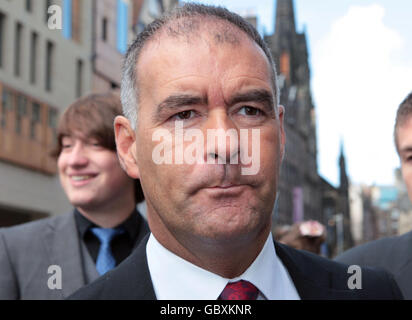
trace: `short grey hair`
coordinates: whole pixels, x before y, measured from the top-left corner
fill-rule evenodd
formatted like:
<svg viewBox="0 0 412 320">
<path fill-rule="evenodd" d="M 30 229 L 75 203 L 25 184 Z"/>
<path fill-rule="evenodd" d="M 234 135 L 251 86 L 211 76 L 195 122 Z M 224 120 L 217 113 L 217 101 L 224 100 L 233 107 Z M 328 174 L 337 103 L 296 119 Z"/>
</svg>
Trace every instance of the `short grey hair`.
<svg viewBox="0 0 412 320">
<path fill-rule="evenodd" d="M 394 131 L 394 137 L 396 149 L 399 155 L 399 148 L 398 133 L 399 127 L 403 126 L 410 119 L 412 115 L 412 93 L 411 91 L 408 95 L 399 106 L 397 111 L 396 116 Z"/>
<path fill-rule="evenodd" d="M 168 27 L 167 31 L 168 35 L 175 36 L 186 36 L 193 32 L 196 28 L 194 22 L 200 18 L 208 18 L 217 19 L 230 24 L 241 30 L 262 49 L 268 60 L 272 70 L 272 87 L 274 91 L 276 100 L 275 110 L 279 102 L 279 89 L 275 64 L 270 51 L 266 43 L 256 30 L 250 23 L 240 16 L 222 7 L 192 3 L 186 3 L 182 6 L 176 8 L 150 23 L 135 39 L 128 49 L 123 63 L 121 89 L 121 100 L 124 114 L 130 122 L 133 129 L 136 129 L 137 120 L 139 91 L 137 85 L 137 65 L 138 59 L 146 43 L 152 39 L 164 28 Z M 178 23 L 176 28 L 172 28 L 171 25 L 181 19 L 184 19 L 183 23 Z M 227 40 L 225 36 L 219 36 L 219 40 Z"/>
</svg>

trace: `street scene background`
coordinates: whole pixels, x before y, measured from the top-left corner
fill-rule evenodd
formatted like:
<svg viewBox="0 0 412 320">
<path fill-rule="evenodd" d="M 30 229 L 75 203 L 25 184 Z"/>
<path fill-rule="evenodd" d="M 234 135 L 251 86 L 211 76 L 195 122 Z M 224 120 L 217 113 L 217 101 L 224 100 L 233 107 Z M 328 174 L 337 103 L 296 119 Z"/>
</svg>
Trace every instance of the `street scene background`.
<svg viewBox="0 0 412 320">
<path fill-rule="evenodd" d="M 218 1 L 207 0 L 199 2 L 225 6 L 243 16 L 256 27 L 269 45 L 278 68 L 281 102 L 286 108 L 285 128 L 287 137 L 286 154 L 282 167 L 278 198 L 273 214 L 274 230 L 308 220 L 316 220 L 326 227 L 326 238 L 321 254 L 331 257 L 353 246 L 382 237 L 405 233 L 411 229 L 412 211 L 399 170 L 399 162 L 393 142 L 393 129 L 397 107 L 412 89 L 412 38 L 411 2 L 406 0 L 395 1 L 379 0 L 354 1 L 298 0 Z M 60 186 L 56 171 L 56 163 L 49 153 L 55 142 L 55 131 L 59 117 L 65 108 L 78 98 L 92 92 L 119 91 L 122 59 L 133 38 L 158 16 L 180 3 L 175 0 L 1 0 L 0 5 L 0 228 L 71 211 L 71 207 Z M 144 203 L 140 209 L 144 214 Z"/>
</svg>

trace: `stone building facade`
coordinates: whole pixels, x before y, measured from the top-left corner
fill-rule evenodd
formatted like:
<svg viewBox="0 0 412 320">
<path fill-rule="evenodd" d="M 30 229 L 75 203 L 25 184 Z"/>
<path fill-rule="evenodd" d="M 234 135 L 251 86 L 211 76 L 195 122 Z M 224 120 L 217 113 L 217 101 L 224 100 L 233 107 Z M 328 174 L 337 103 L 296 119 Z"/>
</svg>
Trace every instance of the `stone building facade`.
<svg viewBox="0 0 412 320">
<path fill-rule="evenodd" d="M 293 0 L 276 0 L 276 9 L 275 31 L 273 35 L 266 36 L 265 39 L 270 48 L 276 64 L 279 77 L 280 97 L 280 102 L 285 108 L 285 115 L 284 124 L 286 136 L 286 152 L 282 166 L 279 187 L 279 193 L 274 215 L 274 220 L 277 225 L 290 225 L 296 222 L 313 219 L 321 222 L 329 227 L 332 251 L 336 249 L 336 217 L 342 217 L 343 248 L 347 248 L 353 245 L 350 226 L 349 197 L 348 193 L 349 185 L 343 148 L 339 159 L 340 185 L 336 188 L 319 175 L 317 164 L 317 148 L 315 108 L 313 103 L 310 84 L 310 77 L 309 56 L 305 31 L 300 33 L 296 30 Z"/>
<path fill-rule="evenodd" d="M 282 167 L 279 188 L 279 195 L 277 207 L 277 218 L 279 224 L 288 224 L 305 219 L 314 219 L 322 221 L 322 216 L 320 179 L 317 168 L 317 155 L 315 111 L 311 96 L 310 83 L 310 73 L 308 61 L 308 53 L 305 33 L 300 33 L 296 31 L 293 0 L 278 0 L 276 10 L 275 33 L 265 38 L 269 45 L 277 67 L 279 76 L 279 86 L 281 91 L 280 102 L 286 109 L 284 122 L 286 137 L 286 153 Z"/>
<path fill-rule="evenodd" d="M 59 114 L 77 98 L 90 92 L 104 92 L 111 89 L 117 90 L 120 86 L 121 63 L 128 44 L 133 38 L 138 30 L 136 26 L 142 23 L 146 24 L 166 10 L 177 4 L 178 0 L 0 0 L 0 227 L 11 225 L 66 212 L 72 209 L 60 186 L 56 172 L 56 163 L 48 154 L 55 141 L 55 131 Z"/>
</svg>

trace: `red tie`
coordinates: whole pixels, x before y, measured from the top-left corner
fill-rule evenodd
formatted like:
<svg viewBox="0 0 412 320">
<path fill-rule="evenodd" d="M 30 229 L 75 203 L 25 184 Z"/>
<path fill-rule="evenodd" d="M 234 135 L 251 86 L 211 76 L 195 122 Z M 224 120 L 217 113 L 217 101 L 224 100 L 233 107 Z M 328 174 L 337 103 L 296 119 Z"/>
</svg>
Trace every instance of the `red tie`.
<svg viewBox="0 0 412 320">
<path fill-rule="evenodd" d="M 228 283 L 220 295 L 218 299 L 221 300 L 256 300 L 259 290 L 251 283 L 247 281 L 241 280 L 236 282 Z"/>
</svg>

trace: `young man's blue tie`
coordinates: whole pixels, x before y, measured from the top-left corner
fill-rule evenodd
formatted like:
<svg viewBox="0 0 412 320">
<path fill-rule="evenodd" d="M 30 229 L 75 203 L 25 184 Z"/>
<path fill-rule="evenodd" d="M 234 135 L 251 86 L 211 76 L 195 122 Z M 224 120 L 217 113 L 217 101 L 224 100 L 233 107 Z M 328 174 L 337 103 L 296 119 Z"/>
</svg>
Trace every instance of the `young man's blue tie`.
<svg viewBox="0 0 412 320">
<path fill-rule="evenodd" d="M 125 232 L 123 228 L 114 228 L 116 229 L 108 228 L 91 228 L 91 232 L 99 239 L 101 244 L 100 247 L 96 263 L 96 268 L 99 274 L 102 275 L 116 266 L 116 261 L 113 255 L 111 248 L 111 242 L 113 238 Z"/>
</svg>

